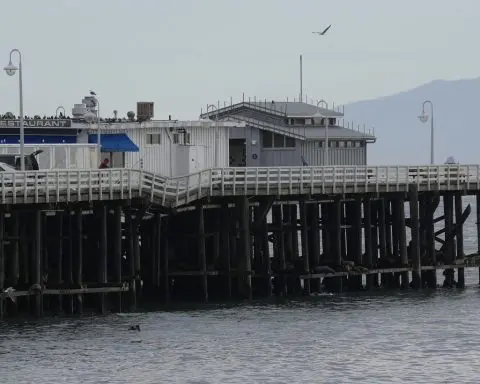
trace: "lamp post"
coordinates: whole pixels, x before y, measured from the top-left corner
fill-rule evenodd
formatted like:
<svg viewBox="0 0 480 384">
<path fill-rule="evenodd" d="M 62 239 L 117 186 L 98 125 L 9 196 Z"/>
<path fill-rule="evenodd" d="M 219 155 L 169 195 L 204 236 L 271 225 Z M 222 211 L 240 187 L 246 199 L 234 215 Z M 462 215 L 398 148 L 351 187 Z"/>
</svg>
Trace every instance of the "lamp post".
<svg viewBox="0 0 480 384">
<path fill-rule="evenodd" d="M 422 113 L 419 117 L 418 115 L 419 120 L 423 123 L 425 123 L 428 121 L 429 117 L 425 112 L 425 104 L 429 104 L 430 105 L 431 113 L 430 124 L 431 122 L 431 128 L 430 149 L 430 164 L 434 165 L 434 112 L 433 103 L 429 100 L 427 100 L 422 103 Z"/>
<path fill-rule="evenodd" d="M 11 49 L 9 63 L 4 69 L 9 76 L 13 76 L 18 69 L 19 72 L 19 82 L 20 116 L 20 157 L 21 171 L 25 171 L 25 155 L 24 146 L 25 142 L 24 137 L 24 127 L 23 104 L 23 95 L 22 72 L 22 65 L 21 52 L 17 49 Z M 12 55 L 14 52 L 18 54 L 19 60 L 18 68 L 12 63 Z"/>
<path fill-rule="evenodd" d="M 56 109 L 55 115 L 56 119 L 58 115 L 58 112 L 61 108 L 63 111 L 63 115 L 65 119 L 66 114 L 65 109 L 63 106 L 58 106 Z"/>
<path fill-rule="evenodd" d="M 219 148 L 218 139 L 218 110 L 216 106 L 212 104 L 208 105 L 207 106 L 207 115 L 210 108 L 212 108 L 217 112 L 215 118 L 215 150 L 214 154 L 215 158 L 215 163 L 214 167 L 218 167 L 218 146 Z"/>
<path fill-rule="evenodd" d="M 96 118 L 97 124 L 97 153 L 98 161 L 100 161 L 101 149 L 101 140 L 100 129 L 100 115 L 99 111 L 100 105 L 98 97 L 97 97 L 95 92 L 91 91 L 90 92 L 90 93 L 93 97 L 93 99 L 95 102 L 97 109 L 96 115 L 90 111 L 84 114 L 83 117 L 87 122 L 87 123 L 91 124 Z"/>
<path fill-rule="evenodd" d="M 329 125 L 329 120 L 328 116 L 324 116 L 320 111 L 320 109 L 319 105 L 323 103 L 324 104 L 325 104 L 327 111 L 328 109 L 328 103 L 324 100 L 322 99 L 317 102 L 317 109 L 318 109 L 317 113 L 323 117 L 326 117 L 325 132 L 325 149 L 324 154 L 325 158 L 324 161 L 324 165 L 329 165 L 329 152 L 328 154 L 329 146 L 329 137 L 328 133 Z"/>
</svg>

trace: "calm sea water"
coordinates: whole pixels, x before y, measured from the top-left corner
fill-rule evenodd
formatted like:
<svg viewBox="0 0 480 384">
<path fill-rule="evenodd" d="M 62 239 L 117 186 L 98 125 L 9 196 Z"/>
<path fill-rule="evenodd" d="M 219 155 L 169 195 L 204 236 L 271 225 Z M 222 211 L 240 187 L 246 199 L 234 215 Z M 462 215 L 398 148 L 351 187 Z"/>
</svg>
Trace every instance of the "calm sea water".
<svg viewBox="0 0 480 384">
<path fill-rule="evenodd" d="M 220 307 L 214 306 L 202 309 L 57 319 L 0 324 L 0 383 L 11 384 L 33 383 L 37 384 L 168 383 L 373 383 L 480 383 L 480 340 L 477 336 L 480 325 L 480 293 L 477 269 L 466 269 L 467 290 L 443 290 L 414 292 L 374 293 L 315 297 L 305 300 Z M 470 218 L 465 234 L 466 253 L 476 252 L 475 218 Z M 140 324 L 141 332 L 128 331 L 129 325 Z"/>
</svg>

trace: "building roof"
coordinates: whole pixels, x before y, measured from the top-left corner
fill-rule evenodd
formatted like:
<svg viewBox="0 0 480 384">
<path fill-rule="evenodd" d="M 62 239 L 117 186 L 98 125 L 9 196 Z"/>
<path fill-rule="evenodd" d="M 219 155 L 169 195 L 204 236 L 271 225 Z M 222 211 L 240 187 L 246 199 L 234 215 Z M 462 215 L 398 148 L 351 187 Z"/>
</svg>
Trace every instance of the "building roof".
<svg viewBox="0 0 480 384">
<path fill-rule="evenodd" d="M 316 125 L 290 125 L 286 124 L 285 120 L 288 116 L 297 117 L 307 117 L 318 116 L 318 111 L 324 117 L 340 118 L 344 115 L 341 113 L 315 107 L 317 106 L 299 102 L 278 102 L 270 103 L 249 102 L 245 103 L 240 103 L 225 107 L 209 113 L 201 114 L 202 118 L 209 118 L 213 120 L 218 116 L 218 119 L 224 121 L 232 120 L 238 122 L 243 122 L 246 124 L 259 129 L 273 132 L 301 140 L 315 140 L 325 138 L 325 126 L 320 124 Z M 370 141 L 375 141 L 374 135 L 347 128 L 338 124 L 329 127 L 329 137 L 333 139 L 364 139 Z"/>
<path fill-rule="evenodd" d="M 273 101 L 269 102 L 256 102 L 252 103 L 261 107 L 265 106 L 265 107 L 276 110 L 282 111 L 286 117 L 311 117 L 319 113 L 324 117 L 344 117 L 343 113 L 329 109 L 314 105 L 302 102 L 295 102 Z"/>
</svg>

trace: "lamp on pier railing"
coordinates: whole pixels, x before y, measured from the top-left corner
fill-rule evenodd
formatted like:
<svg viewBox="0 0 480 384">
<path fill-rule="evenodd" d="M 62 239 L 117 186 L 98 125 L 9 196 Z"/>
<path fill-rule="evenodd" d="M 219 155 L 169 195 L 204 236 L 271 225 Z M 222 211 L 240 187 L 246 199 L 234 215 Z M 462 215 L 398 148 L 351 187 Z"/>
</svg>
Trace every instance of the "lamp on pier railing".
<svg viewBox="0 0 480 384">
<path fill-rule="evenodd" d="M 427 100 L 422 103 L 422 113 L 419 117 L 418 115 L 419 120 L 423 123 L 427 122 L 429 118 L 428 114 L 426 114 L 425 109 L 425 104 L 429 104 L 430 105 L 431 113 L 430 121 L 431 125 L 430 150 L 430 164 L 434 164 L 434 114 L 433 103 L 429 100 Z"/>
<path fill-rule="evenodd" d="M 329 118 L 320 112 L 320 104 L 325 104 L 325 107 L 328 111 L 328 103 L 324 100 L 322 99 L 317 102 L 317 113 L 313 116 L 315 117 L 317 116 L 322 117 L 326 117 L 325 132 L 325 142 L 324 161 L 324 165 L 329 165 L 329 156 L 328 152 L 329 148 L 329 138 L 328 134 L 329 124 Z"/>
<path fill-rule="evenodd" d="M 24 146 L 25 142 L 24 135 L 24 127 L 23 104 L 23 94 L 22 71 L 22 61 L 21 52 L 17 49 L 11 49 L 10 55 L 9 64 L 3 68 L 9 76 L 14 76 L 18 69 L 19 75 L 19 94 L 20 122 L 19 120 L 20 128 L 19 126 L 20 134 L 20 159 L 21 171 L 25 171 L 25 155 Z M 19 58 L 19 64 L 17 68 L 12 62 L 12 55 L 14 52 L 18 54 Z"/>
<path fill-rule="evenodd" d="M 209 104 L 206 111 L 208 118 L 209 116 L 209 110 L 212 109 L 216 111 L 215 120 L 215 150 L 214 154 L 215 158 L 215 162 L 214 167 L 218 167 L 218 149 L 219 145 L 218 140 L 219 142 L 218 135 L 219 137 L 218 130 L 218 109 L 215 105 L 211 104 Z"/>
</svg>

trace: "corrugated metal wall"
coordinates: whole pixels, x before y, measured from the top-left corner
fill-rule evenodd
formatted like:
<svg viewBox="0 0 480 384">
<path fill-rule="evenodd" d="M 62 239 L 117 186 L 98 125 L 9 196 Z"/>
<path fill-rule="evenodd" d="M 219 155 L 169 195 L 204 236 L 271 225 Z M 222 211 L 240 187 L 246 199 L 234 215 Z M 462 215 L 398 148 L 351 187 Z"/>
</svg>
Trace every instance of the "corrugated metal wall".
<svg viewBox="0 0 480 384">
<path fill-rule="evenodd" d="M 328 154 L 329 156 L 329 165 L 366 165 L 366 147 L 360 147 L 358 148 L 329 148 Z M 309 166 L 324 165 L 324 149 L 322 148 L 315 147 L 315 142 L 311 141 L 304 141 L 301 149 L 301 153 Z"/>
<path fill-rule="evenodd" d="M 167 176 L 176 176 L 176 157 L 185 151 L 175 151 L 178 146 L 183 145 L 183 137 L 179 144 L 174 144 L 173 139 L 174 132 L 170 128 L 158 127 L 143 127 L 139 126 L 135 128 L 113 129 L 104 130 L 103 134 L 114 133 L 126 133 L 129 137 L 139 148 L 139 152 L 129 152 L 125 153 L 125 168 L 141 168 L 156 173 Z M 204 147 L 205 158 L 204 160 L 205 168 L 222 167 L 228 167 L 229 161 L 228 143 L 229 139 L 229 128 L 220 126 L 217 128 L 209 125 L 205 127 L 188 125 L 182 126 L 177 124 L 174 129 L 184 128 L 190 135 L 190 141 L 189 145 Z M 160 144 L 147 144 L 147 134 L 160 134 Z M 215 130 L 218 129 L 218 164 L 215 164 Z"/>
<path fill-rule="evenodd" d="M 302 166 L 301 153 L 300 149 L 298 146 L 294 148 L 278 149 L 268 149 L 262 148 L 260 152 L 261 152 L 261 166 Z"/>
</svg>

